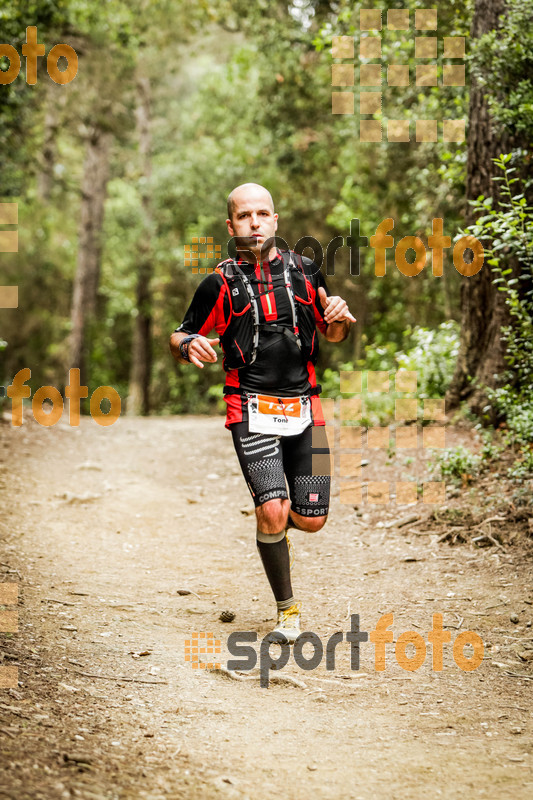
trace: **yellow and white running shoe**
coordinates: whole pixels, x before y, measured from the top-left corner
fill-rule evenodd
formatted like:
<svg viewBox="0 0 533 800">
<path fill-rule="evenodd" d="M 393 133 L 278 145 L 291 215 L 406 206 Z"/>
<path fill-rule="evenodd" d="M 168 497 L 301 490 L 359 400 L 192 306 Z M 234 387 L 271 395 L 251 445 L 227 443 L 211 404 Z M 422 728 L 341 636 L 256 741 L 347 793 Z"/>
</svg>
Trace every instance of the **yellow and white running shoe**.
<svg viewBox="0 0 533 800">
<path fill-rule="evenodd" d="M 300 615 L 301 603 L 297 602 L 288 608 L 278 611 L 278 620 L 275 628 L 270 635 L 271 640 L 282 644 L 289 643 L 293 643 L 301 633 L 300 626 L 301 613 Z"/>
</svg>

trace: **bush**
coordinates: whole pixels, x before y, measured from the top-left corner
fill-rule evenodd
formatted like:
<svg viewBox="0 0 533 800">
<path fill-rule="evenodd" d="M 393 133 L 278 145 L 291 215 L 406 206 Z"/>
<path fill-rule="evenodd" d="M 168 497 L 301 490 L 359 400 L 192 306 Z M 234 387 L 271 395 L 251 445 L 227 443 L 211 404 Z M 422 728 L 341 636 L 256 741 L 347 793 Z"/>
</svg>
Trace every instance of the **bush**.
<svg viewBox="0 0 533 800">
<path fill-rule="evenodd" d="M 466 482 L 477 475 L 480 469 L 481 461 L 481 457 L 474 454 L 461 445 L 454 448 L 445 449 L 437 455 L 433 462 L 440 472 L 442 479 L 450 478 L 455 481 L 462 481 Z"/>
<path fill-rule="evenodd" d="M 369 371 L 382 371 L 394 375 L 399 369 L 417 372 L 417 398 L 434 398 L 443 397 L 451 380 L 459 347 L 459 326 L 455 321 L 443 323 L 435 330 L 419 327 L 406 331 L 411 347 L 405 352 L 396 353 L 393 343 L 374 348 L 366 347 L 365 358 L 355 362 L 347 362 L 339 365 L 339 370 L 325 369 L 319 379 L 325 397 L 336 398 L 340 396 L 340 372 L 358 370 L 365 373 Z M 365 397 L 360 425 L 384 425 L 394 419 L 396 398 L 406 396 L 393 390 L 387 393 L 374 393 L 366 394 L 366 376 L 363 374 L 363 390 Z"/>
<path fill-rule="evenodd" d="M 409 332 L 413 346 L 407 352 L 398 354 L 397 359 L 400 368 L 417 372 L 418 398 L 432 398 L 443 397 L 452 378 L 459 349 L 459 325 L 454 321 L 448 321 L 440 325 L 437 329 L 431 330 L 426 328 L 418 327 Z"/>
<path fill-rule="evenodd" d="M 502 338 L 505 342 L 508 368 L 500 377 L 501 385 L 496 389 L 486 388 L 490 404 L 483 411 L 488 412 L 495 410 L 498 416 L 505 419 L 507 431 L 504 437 L 505 444 L 520 447 L 521 456 L 509 471 L 509 477 L 520 479 L 533 472 L 533 461 L 530 448 L 533 441 L 533 399 L 531 395 L 531 386 L 533 382 L 533 207 L 527 203 L 526 195 L 530 186 L 515 176 L 516 168 L 511 166 L 514 158 L 510 153 L 493 160 L 503 174 L 493 179 L 500 183 L 500 200 L 498 208 L 494 208 L 492 198 L 481 197 L 472 203 L 479 215 L 470 231 L 484 242 L 489 263 L 495 276 L 494 283 L 503 294 L 511 316 L 512 324 L 502 329 Z"/>
<path fill-rule="evenodd" d="M 523 451 L 522 456 L 514 462 L 513 466 L 508 471 L 508 476 L 513 479 L 520 481 L 529 478 L 533 475 L 533 450 L 532 449 L 525 451 Z"/>
</svg>

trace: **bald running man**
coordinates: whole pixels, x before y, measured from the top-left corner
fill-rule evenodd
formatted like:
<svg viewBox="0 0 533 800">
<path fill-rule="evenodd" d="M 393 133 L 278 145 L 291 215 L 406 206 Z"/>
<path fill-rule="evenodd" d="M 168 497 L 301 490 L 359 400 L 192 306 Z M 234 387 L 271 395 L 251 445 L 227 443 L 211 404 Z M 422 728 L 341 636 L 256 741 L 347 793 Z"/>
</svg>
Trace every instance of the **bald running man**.
<svg viewBox="0 0 533 800">
<path fill-rule="evenodd" d="M 257 547 L 277 604 L 278 620 L 271 636 L 274 641 L 292 644 L 300 633 L 301 605 L 294 596 L 291 581 L 291 549 L 287 534 L 288 527 L 315 533 L 323 527 L 328 516 L 330 487 L 329 452 L 314 368 L 319 348 L 317 329 L 332 343 L 345 340 L 354 319 L 342 297 L 330 296 L 322 272 L 312 260 L 277 248 L 274 240 L 279 221 L 269 190 L 252 182 L 236 187 L 229 195 L 227 227 L 236 244 L 236 257 L 225 260 L 199 284 L 182 324 L 170 336 L 170 351 L 177 362 L 203 369 L 205 363 L 217 362 L 216 345 L 222 346 L 225 375 L 224 398 L 227 405 L 226 427 L 231 431 L 237 456 L 255 506 Z M 322 458 L 320 474 L 313 474 L 313 454 Z M 216 338 L 208 338 L 213 330 Z"/>
</svg>

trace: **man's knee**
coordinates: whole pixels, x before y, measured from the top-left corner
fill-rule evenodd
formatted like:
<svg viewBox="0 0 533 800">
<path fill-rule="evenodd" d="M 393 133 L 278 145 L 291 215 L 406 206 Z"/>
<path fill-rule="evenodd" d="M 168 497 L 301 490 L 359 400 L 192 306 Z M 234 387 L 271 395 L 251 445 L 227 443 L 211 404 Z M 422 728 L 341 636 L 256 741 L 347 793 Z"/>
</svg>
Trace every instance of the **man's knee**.
<svg viewBox="0 0 533 800">
<path fill-rule="evenodd" d="M 291 512 L 291 516 L 297 521 L 299 528 L 307 532 L 317 532 L 323 528 L 327 519 L 327 515 L 314 517 L 305 517 Z"/>
<path fill-rule="evenodd" d="M 258 527 L 264 534 L 274 534 L 278 533 L 285 528 L 288 516 L 289 500 L 281 498 L 267 501 L 267 502 L 256 508 L 256 514 Z"/>
<path fill-rule="evenodd" d="M 323 517 L 307 518 L 304 524 L 306 525 L 305 530 L 312 532 L 316 532 L 323 528 L 327 519 L 327 516 L 321 516 Z"/>
</svg>

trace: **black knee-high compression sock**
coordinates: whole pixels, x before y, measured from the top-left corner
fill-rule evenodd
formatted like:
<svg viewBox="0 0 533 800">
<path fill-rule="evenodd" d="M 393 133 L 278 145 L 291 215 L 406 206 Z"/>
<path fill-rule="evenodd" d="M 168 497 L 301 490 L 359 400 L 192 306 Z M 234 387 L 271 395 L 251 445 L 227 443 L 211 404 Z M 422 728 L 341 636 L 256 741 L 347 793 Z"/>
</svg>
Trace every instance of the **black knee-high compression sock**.
<svg viewBox="0 0 533 800">
<path fill-rule="evenodd" d="M 264 568 L 275 598 L 279 602 L 293 599 L 290 571 L 290 565 L 288 544 L 284 530 L 277 534 L 265 534 L 257 529 L 257 546 Z"/>
</svg>

